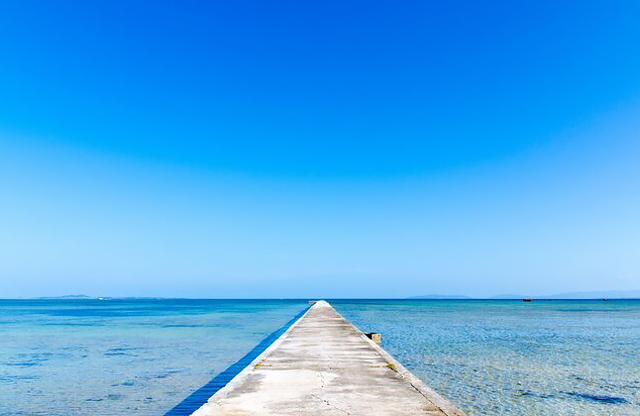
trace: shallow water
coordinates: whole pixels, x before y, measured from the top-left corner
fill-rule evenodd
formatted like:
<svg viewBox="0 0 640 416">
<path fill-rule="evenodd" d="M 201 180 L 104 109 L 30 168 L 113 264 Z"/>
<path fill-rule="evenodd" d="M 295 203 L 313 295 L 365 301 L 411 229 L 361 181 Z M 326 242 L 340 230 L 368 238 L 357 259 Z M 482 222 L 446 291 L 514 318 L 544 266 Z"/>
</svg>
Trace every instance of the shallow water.
<svg viewBox="0 0 640 416">
<path fill-rule="evenodd" d="M 22 301 L 0 301 L 0 415 L 161 415 L 252 349 L 258 342 L 284 324 L 308 304 L 302 301 L 137 300 L 80 300 Z"/>
<path fill-rule="evenodd" d="M 344 302 L 334 301 L 334 307 L 364 331 L 383 333 L 383 347 L 430 386 L 471 415 L 640 415 L 640 301 L 536 301 L 529 303 L 518 301 L 377 301 Z"/>
<path fill-rule="evenodd" d="M 383 332 L 383 347 L 439 393 L 455 402 L 470 415 L 640 415 L 640 301 L 533 301 L 331 301 L 338 311 L 365 331 Z M 253 348 L 261 340 L 307 306 L 305 301 L 137 300 L 22 300 L 0 302 L 0 415 L 158 415 L 164 413 Z"/>
</svg>

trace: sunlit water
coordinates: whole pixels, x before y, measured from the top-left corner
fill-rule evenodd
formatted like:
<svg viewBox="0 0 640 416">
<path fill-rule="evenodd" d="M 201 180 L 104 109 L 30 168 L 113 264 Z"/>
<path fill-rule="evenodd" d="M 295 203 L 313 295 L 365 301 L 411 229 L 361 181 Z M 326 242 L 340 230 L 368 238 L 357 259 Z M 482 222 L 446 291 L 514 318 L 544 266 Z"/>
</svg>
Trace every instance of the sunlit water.
<svg viewBox="0 0 640 416">
<path fill-rule="evenodd" d="M 430 386 L 471 415 L 640 415 L 640 301 L 533 301 L 410 301 L 331 301 L 337 310 L 363 330 L 383 333 L 383 346 Z M 304 301 L 140 300 L 68 300 L 38 301 L 0 301 L 0 415 L 161 415 L 242 356 L 263 338 L 283 325 L 307 305 Z"/>
<path fill-rule="evenodd" d="M 307 304 L 301 301 L 133 300 L 57 300 L 53 301 L 0 301 L 0 415 L 161 415 L 244 355 L 266 336 L 284 324 Z"/>
<path fill-rule="evenodd" d="M 363 330 L 383 333 L 383 347 L 430 386 L 471 415 L 640 415 L 640 301 L 536 301 L 528 303 L 520 301 L 363 301 L 355 303 L 332 302 L 337 310 Z"/>
</svg>

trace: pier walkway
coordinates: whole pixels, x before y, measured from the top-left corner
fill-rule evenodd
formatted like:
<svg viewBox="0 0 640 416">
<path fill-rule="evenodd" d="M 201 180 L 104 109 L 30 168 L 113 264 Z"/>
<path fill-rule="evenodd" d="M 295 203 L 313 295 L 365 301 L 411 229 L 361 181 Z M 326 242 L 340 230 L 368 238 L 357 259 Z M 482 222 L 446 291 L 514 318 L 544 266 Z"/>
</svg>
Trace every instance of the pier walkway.
<svg viewBox="0 0 640 416">
<path fill-rule="evenodd" d="M 197 416 L 365 416 L 405 416 L 420 415 L 458 416 L 465 415 L 452 404 L 438 395 L 333 309 L 328 303 L 319 300 L 277 340 L 240 373 L 193 414 Z"/>
</svg>

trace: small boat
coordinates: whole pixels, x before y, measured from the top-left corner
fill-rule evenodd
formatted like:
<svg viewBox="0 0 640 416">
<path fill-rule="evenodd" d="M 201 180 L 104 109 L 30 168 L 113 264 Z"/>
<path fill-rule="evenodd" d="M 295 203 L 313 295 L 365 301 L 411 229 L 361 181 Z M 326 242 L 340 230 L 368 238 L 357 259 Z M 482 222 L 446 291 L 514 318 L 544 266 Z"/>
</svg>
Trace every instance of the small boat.
<svg viewBox="0 0 640 416">
<path fill-rule="evenodd" d="M 530 302 L 533 300 L 530 298 L 526 298 L 522 299 L 524 302 Z"/>
</svg>

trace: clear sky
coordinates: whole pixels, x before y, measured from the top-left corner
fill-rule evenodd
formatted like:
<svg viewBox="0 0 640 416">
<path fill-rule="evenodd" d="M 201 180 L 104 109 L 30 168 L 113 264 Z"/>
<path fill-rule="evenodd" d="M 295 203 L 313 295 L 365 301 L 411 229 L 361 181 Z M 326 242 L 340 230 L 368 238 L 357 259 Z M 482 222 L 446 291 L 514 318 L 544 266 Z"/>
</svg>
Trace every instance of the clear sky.
<svg viewBox="0 0 640 416">
<path fill-rule="evenodd" d="M 121 296 L 238 297 L 394 297 L 439 293 L 484 296 L 502 293 L 544 294 L 571 290 L 640 289 L 640 2 L 634 1 L 307 1 L 23 1 L 0 1 L 0 297 L 78 294 Z"/>
</svg>

